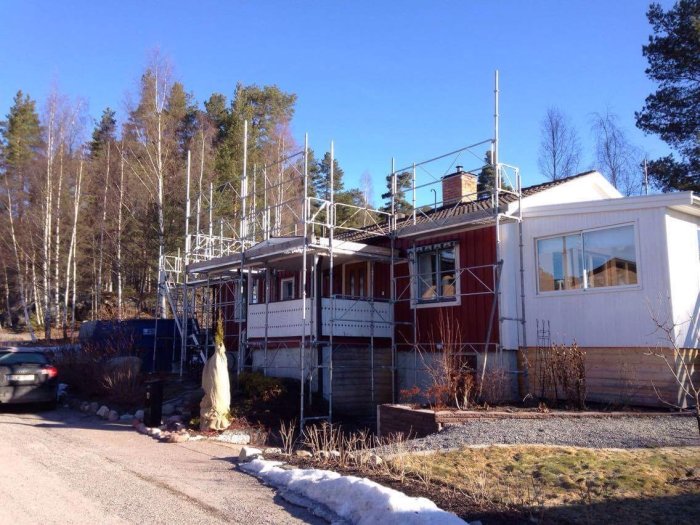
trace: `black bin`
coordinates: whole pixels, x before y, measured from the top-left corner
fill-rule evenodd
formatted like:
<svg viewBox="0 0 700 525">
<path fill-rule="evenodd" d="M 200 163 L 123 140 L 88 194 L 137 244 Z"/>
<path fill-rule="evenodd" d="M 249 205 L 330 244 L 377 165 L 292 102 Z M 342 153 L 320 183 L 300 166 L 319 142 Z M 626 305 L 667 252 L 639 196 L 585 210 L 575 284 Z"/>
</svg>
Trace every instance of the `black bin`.
<svg viewBox="0 0 700 525">
<path fill-rule="evenodd" d="M 148 427 L 156 427 L 161 426 L 163 396 L 163 381 L 158 379 L 153 379 L 145 382 L 146 391 L 145 395 L 144 424 Z"/>
</svg>

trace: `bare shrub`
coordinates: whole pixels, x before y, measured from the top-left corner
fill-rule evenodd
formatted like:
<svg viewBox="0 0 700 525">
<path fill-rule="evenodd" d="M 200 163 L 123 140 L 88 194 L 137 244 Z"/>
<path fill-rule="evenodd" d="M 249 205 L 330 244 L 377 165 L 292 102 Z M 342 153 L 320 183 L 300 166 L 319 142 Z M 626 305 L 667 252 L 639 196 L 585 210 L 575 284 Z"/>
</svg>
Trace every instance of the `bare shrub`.
<svg viewBox="0 0 700 525">
<path fill-rule="evenodd" d="M 416 384 L 412 388 L 400 390 L 399 394 L 399 398 L 401 402 L 406 403 L 414 407 L 419 406 L 419 400 L 422 395 L 421 389 Z"/>
<path fill-rule="evenodd" d="M 681 391 L 683 400 L 675 403 L 667 401 L 662 397 L 653 381 L 652 386 L 658 398 L 663 404 L 679 410 L 686 408 L 684 401 L 690 400 L 689 406 L 693 405 L 699 433 L 700 433 L 700 380 L 697 379 L 698 375 L 695 364 L 698 360 L 700 353 L 697 349 L 687 348 L 681 348 L 677 342 L 676 331 L 679 325 L 668 322 L 662 322 L 652 315 L 652 319 L 656 325 L 658 331 L 662 332 L 670 347 L 665 353 L 662 349 L 650 350 L 648 355 L 653 355 L 663 360 L 667 368 Z"/>
<path fill-rule="evenodd" d="M 105 393 L 108 400 L 115 403 L 125 405 L 133 405 L 140 402 L 143 398 L 144 392 L 144 386 L 143 375 L 127 363 L 115 367 L 111 367 L 103 373 L 100 384 L 103 393 Z"/>
<path fill-rule="evenodd" d="M 505 402 L 509 396 L 509 377 L 508 373 L 505 369 L 498 367 L 486 371 L 481 389 L 481 398 L 485 403 L 493 405 Z"/>
<path fill-rule="evenodd" d="M 344 441 L 340 426 L 334 426 L 324 421 L 319 425 L 313 425 L 306 427 L 303 431 L 302 437 L 304 445 L 308 448 L 315 457 L 322 458 L 327 462 L 330 458 L 331 451 L 337 451 L 341 448 Z"/>
<path fill-rule="evenodd" d="M 459 409 L 465 409 L 473 404 L 475 395 L 474 369 L 469 362 L 469 356 L 463 351 L 461 328 L 457 318 L 440 310 L 435 328 L 430 330 L 430 338 L 433 342 L 426 348 L 418 350 L 425 369 L 430 379 L 430 385 L 425 392 L 433 409 L 453 406 Z"/>
<path fill-rule="evenodd" d="M 295 418 L 288 423 L 281 421 L 280 424 L 280 436 L 282 443 L 282 451 L 287 455 L 291 455 L 293 451 L 294 447 L 296 443 L 296 427 L 297 423 Z"/>
<path fill-rule="evenodd" d="M 143 393 L 143 377 L 139 371 L 140 361 L 131 355 L 133 351 L 133 335 L 118 329 L 107 341 L 100 341 L 97 345 L 86 341 L 76 349 L 67 349 L 55 354 L 55 361 L 62 381 L 70 386 L 72 392 L 87 397 L 105 397 L 113 402 L 128 404 L 140 401 Z"/>
<path fill-rule="evenodd" d="M 547 349 L 539 352 L 538 361 L 538 373 L 535 378 L 539 383 L 535 388 L 539 387 L 541 398 L 552 398 L 555 402 L 564 401 L 572 404 L 580 409 L 584 409 L 587 393 L 586 385 L 585 352 L 574 342 L 570 345 L 552 345 Z"/>
</svg>

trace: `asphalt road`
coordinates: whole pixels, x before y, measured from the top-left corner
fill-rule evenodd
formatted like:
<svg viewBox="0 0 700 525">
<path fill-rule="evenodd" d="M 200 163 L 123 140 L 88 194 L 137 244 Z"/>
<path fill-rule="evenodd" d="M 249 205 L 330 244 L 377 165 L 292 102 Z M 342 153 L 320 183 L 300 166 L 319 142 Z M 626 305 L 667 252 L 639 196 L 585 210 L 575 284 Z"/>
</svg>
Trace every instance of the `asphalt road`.
<svg viewBox="0 0 700 525">
<path fill-rule="evenodd" d="M 166 444 L 137 433 L 125 425 L 104 423 L 96 417 L 65 409 L 44 412 L 0 406 L 0 523 L 23 524 L 27 523 L 96 524 L 128 523 L 207 524 L 228 523 L 267 524 L 326 523 L 304 509 L 290 505 L 256 480 L 236 470 L 233 458 L 237 456 L 237 448 L 209 441 Z"/>
</svg>

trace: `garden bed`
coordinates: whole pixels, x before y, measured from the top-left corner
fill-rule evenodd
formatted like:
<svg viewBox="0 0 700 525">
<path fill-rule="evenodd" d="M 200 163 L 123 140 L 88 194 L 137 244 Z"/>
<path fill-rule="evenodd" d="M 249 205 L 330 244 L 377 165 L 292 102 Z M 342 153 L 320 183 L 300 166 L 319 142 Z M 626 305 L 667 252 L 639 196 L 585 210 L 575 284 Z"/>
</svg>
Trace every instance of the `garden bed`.
<svg viewBox="0 0 700 525">
<path fill-rule="evenodd" d="M 635 417 L 688 417 L 692 415 L 687 412 L 653 411 L 649 410 L 631 411 L 621 411 L 589 410 L 585 411 L 571 410 L 543 410 L 536 408 L 510 407 L 485 410 L 436 410 L 424 408 L 417 408 L 410 405 L 386 404 L 377 407 L 377 434 L 381 436 L 388 436 L 394 434 L 401 434 L 406 437 L 415 438 L 425 437 L 440 431 L 447 425 L 465 424 L 480 420 L 506 420 L 521 419 L 526 420 L 626 418 Z"/>
</svg>

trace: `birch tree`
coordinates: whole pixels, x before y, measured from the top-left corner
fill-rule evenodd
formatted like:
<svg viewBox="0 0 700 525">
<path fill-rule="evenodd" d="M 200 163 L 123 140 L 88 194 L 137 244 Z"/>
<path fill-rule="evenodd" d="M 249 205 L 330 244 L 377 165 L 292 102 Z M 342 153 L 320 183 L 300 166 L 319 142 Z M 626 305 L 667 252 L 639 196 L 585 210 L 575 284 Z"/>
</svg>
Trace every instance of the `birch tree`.
<svg viewBox="0 0 700 525">
<path fill-rule="evenodd" d="M 640 194 L 642 190 L 642 175 L 640 166 L 643 156 L 638 148 L 631 144 L 624 130 L 619 126 L 617 116 L 609 112 L 604 113 L 596 113 L 593 118 L 592 128 L 596 143 L 596 159 L 598 168 L 623 195 L 627 196 Z"/>
<path fill-rule="evenodd" d="M 63 317 L 63 324 L 64 338 L 67 334 L 67 315 L 69 303 L 69 294 L 71 278 L 71 269 L 72 271 L 73 284 L 72 301 L 72 315 L 71 326 L 75 326 L 76 280 L 77 282 L 76 265 L 77 237 L 78 218 L 79 216 L 83 167 L 83 163 L 81 160 L 79 167 L 73 194 L 73 217 L 71 235 L 66 266 L 65 277 L 65 287 Z"/>
<path fill-rule="evenodd" d="M 577 132 L 564 113 L 555 107 L 549 107 L 541 123 L 541 136 L 538 163 L 542 174 L 548 179 L 553 181 L 573 175 L 577 172 L 581 155 L 581 148 Z"/>
</svg>

